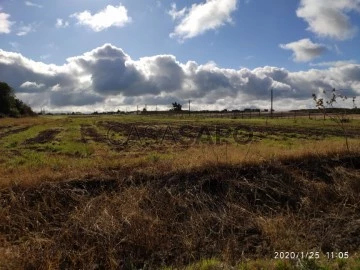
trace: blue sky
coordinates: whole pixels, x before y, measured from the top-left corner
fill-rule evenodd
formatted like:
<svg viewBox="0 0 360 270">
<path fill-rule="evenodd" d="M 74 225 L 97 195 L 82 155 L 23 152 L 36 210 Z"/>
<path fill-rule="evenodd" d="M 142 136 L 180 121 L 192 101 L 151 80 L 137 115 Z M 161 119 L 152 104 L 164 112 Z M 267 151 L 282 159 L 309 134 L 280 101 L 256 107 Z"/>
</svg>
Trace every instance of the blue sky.
<svg viewBox="0 0 360 270">
<path fill-rule="evenodd" d="M 201 0 L 195 1 L 149 0 L 97 1 L 81 0 L 68 1 L 20 0 L 2 0 L 0 4 L 0 80 L 9 82 L 23 100 L 37 109 L 41 107 L 56 111 L 73 110 L 81 111 L 121 109 L 143 104 L 163 106 L 165 110 L 173 99 L 182 102 L 189 98 L 196 100 L 195 108 L 231 109 L 249 107 L 267 108 L 269 88 L 278 89 L 278 109 L 307 108 L 313 106 L 310 94 L 337 87 L 354 96 L 360 94 L 360 56 L 358 49 L 360 42 L 360 0 L 272 0 Z"/>
</svg>

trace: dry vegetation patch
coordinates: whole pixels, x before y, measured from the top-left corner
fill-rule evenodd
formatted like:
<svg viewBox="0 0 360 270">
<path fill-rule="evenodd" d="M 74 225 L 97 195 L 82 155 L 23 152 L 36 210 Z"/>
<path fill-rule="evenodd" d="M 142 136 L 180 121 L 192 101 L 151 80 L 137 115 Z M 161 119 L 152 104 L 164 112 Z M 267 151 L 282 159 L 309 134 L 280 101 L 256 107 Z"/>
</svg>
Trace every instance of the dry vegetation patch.
<svg viewBox="0 0 360 270">
<path fill-rule="evenodd" d="M 273 251 L 347 251 L 352 255 L 360 249 L 360 192 L 360 171 L 359 155 L 336 156 L 331 154 L 322 156 L 307 156 L 279 161 L 269 161 L 256 164 L 204 166 L 193 170 L 174 173 L 132 173 L 127 176 L 105 180 L 85 179 L 56 183 L 44 183 L 33 187 L 10 186 L 0 190 L 0 246 L 4 253 L 0 257 L 0 267 L 16 269 L 157 269 L 162 266 L 183 266 L 202 259 L 215 257 L 231 265 L 247 258 L 273 258 Z"/>
</svg>

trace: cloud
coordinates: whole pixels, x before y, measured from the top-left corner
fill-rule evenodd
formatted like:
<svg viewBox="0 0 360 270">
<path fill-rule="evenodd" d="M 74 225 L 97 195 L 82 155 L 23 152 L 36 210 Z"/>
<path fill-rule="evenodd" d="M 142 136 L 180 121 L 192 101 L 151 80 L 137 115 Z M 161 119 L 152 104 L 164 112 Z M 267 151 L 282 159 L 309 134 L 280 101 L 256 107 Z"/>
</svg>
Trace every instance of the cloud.
<svg viewBox="0 0 360 270">
<path fill-rule="evenodd" d="M 354 60 L 346 60 L 344 61 L 336 61 L 326 62 L 314 63 L 310 63 L 310 66 L 321 67 L 338 67 L 347 65 L 352 64 L 356 64 L 356 61 Z"/>
<path fill-rule="evenodd" d="M 60 91 L 55 91 L 51 93 L 50 100 L 51 104 L 54 106 L 62 107 L 63 106 L 85 106 L 91 104 L 97 104 L 95 103 L 100 102 L 104 101 L 104 98 L 100 96 L 89 93 L 85 92 L 87 91 L 74 92 L 66 91 L 68 92 Z"/>
<path fill-rule="evenodd" d="M 357 27 L 352 24 L 348 15 L 351 11 L 360 12 L 360 0 L 343 0 L 339 1 L 319 0 L 301 0 L 300 4 L 296 12 L 297 16 L 305 20 L 309 25 L 308 30 L 322 37 L 327 37 L 339 40 L 344 40 L 353 37 L 357 31 Z"/>
<path fill-rule="evenodd" d="M 51 56 L 51 54 L 43 54 L 45 55 L 41 55 L 40 58 L 41 60 L 45 60 L 50 58 Z"/>
<path fill-rule="evenodd" d="M 93 15 L 87 10 L 79 13 L 75 13 L 70 16 L 78 20 L 78 24 L 90 27 L 93 31 L 98 32 L 102 31 L 110 27 L 122 27 L 131 22 L 132 18 L 128 16 L 127 10 L 123 5 L 119 4 L 118 6 L 107 5 L 106 8 Z"/>
<path fill-rule="evenodd" d="M 55 27 L 58 28 L 65 28 L 69 26 L 69 22 L 62 19 L 58 18 L 56 21 Z"/>
<path fill-rule="evenodd" d="M 187 11 L 187 8 L 186 7 L 180 10 L 177 10 L 176 5 L 176 3 L 172 3 L 171 6 L 171 10 L 168 11 L 168 13 L 172 18 L 174 20 L 184 17 Z"/>
<path fill-rule="evenodd" d="M 24 88 L 41 88 L 45 86 L 44 84 L 37 84 L 36 82 L 32 82 L 26 81 L 28 82 L 25 82 L 19 87 Z"/>
<path fill-rule="evenodd" d="M 24 100 L 34 107 L 38 107 L 47 104 L 54 108 L 63 101 L 56 101 L 56 97 L 63 97 L 68 105 L 77 105 L 89 102 L 101 101 L 105 98 L 99 96 L 88 88 L 89 82 L 82 82 L 78 74 L 77 69 L 70 64 L 59 66 L 34 61 L 27 58 L 18 53 L 7 52 L 0 49 L 0 68 L 1 80 L 8 82 L 15 89 L 17 94 L 32 94 L 24 96 L 29 98 L 29 100 Z M 85 97 L 80 103 L 81 96 Z"/>
<path fill-rule="evenodd" d="M 324 45 L 320 44 L 314 43 L 309 39 L 302 39 L 297 41 L 286 44 L 279 44 L 280 48 L 287 50 L 292 50 L 293 52 L 293 57 L 294 61 L 299 62 L 307 62 L 312 60 L 320 56 L 326 51 L 326 47 Z"/>
<path fill-rule="evenodd" d="M 335 44 L 333 48 L 335 50 L 336 54 L 340 55 L 343 54 L 343 53 L 337 45 Z"/>
<path fill-rule="evenodd" d="M 41 83 L 37 84 L 39 83 L 27 81 L 20 85 L 20 87 L 22 92 L 27 92 L 31 93 L 32 92 L 37 92 L 45 87 L 45 84 Z"/>
<path fill-rule="evenodd" d="M 159 92 L 163 90 L 170 92 L 182 89 L 182 85 L 184 81 L 185 77 L 184 71 L 180 64 L 173 55 L 158 55 L 157 56 L 141 58 L 135 65 L 142 68 L 141 69 L 147 79 L 155 89 Z"/>
<path fill-rule="evenodd" d="M 36 25 L 34 23 L 27 25 L 23 25 L 18 28 L 18 31 L 16 35 L 19 36 L 24 36 L 30 33 L 31 32 L 35 32 L 36 30 Z"/>
<path fill-rule="evenodd" d="M 226 24 L 232 22 L 231 13 L 235 11 L 237 7 L 237 0 L 206 0 L 206 2 L 198 4 L 193 4 L 190 8 L 186 7 L 180 10 L 176 10 L 176 4 L 172 4 L 172 9 L 167 13 L 175 20 L 181 20 L 170 35 L 173 38 L 177 38 L 181 41 L 191 38 L 195 37 L 208 31 L 217 29 Z"/>
<path fill-rule="evenodd" d="M 79 68 L 83 74 L 87 74 L 91 76 L 92 85 L 95 92 L 105 95 L 117 94 L 130 95 L 141 95 L 150 91 L 157 91 L 151 83 L 147 82 L 145 74 L 135 66 L 135 64 L 128 55 L 124 53 L 122 49 L 117 48 L 109 44 L 107 44 L 83 55 L 77 57 L 69 58 L 68 61 Z"/>
<path fill-rule="evenodd" d="M 121 49 L 110 44 L 106 44 L 81 55 L 69 58 L 65 64 L 61 66 L 34 61 L 25 57 L 19 53 L 9 52 L 0 49 L 0 80 L 8 83 L 16 90 L 16 94 L 38 110 L 42 107 L 55 111 L 97 111 L 124 109 L 128 107 L 146 104 L 150 106 L 159 105 L 159 109 L 165 109 L 174 101 L 184 103 L 191 98 L 194 109 L 239 109 L 249 107 L 269 108 L 269 89 L 274 88 L 277 109 L 313 108 L 312 93 L 320 93 L 324 90 L 335 89 L 347 89 L 347 93 L 352 96 L 360 95 L 360 65 L 352 62 L 346 62 L 324 66 L 320 69 L 312 69 L 305 71 L 291 72 L 283 68 L 266 66 L 256 68 L 252 70 L 246 68 L 234 69 L 228 69 L 219 67 L 213 62 L 202 65 L 192 61 L 181 63 L 172 55 L 161 55 L 149 56 L 134 60 Z"/>
<path fill-rule="evenodd" d="M 25 5 L 28 6 L 32 7 L 43 8 L 43 6 L 32 2 L 30 1 L 25 1 Z"/>
<path fill-rule="evenodd" d="M 10 15 L 6 13 L 0 12 L 0 34 L 7 34 L 11 32 L 11 25 L 14 24 L 10 21 L 9 20 Z"/>
</svg>

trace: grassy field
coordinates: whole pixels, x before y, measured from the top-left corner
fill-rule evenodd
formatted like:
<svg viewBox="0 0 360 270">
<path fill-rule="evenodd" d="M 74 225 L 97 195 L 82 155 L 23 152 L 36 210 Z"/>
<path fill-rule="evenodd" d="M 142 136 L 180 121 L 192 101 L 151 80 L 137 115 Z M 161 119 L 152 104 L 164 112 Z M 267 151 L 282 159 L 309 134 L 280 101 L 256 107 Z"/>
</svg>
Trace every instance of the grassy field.
<svg viewBox="0 0 360 270">
<path fill-rule="evenodd" d="M 188 116 L 172 117 L 132 115 L 114 116 L 41 116 L 33 118 L 0 119 L 0 269 L 360 269 L 360 119 L 353 119 L 342 127 L 332 120 L 310 119 L 237 119 L 192 117 Z M 319 255 L 312 259 L 276 259 L 276 252 L 294 252 L 291 256 Z"/>
</svg>

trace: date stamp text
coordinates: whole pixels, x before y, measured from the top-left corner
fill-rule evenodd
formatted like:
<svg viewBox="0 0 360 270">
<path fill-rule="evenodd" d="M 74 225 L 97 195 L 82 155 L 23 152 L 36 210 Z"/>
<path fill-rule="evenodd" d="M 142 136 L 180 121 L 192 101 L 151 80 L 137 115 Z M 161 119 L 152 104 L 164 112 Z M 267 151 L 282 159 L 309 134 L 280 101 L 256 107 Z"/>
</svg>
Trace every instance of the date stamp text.
<svg viewBox="0 0 360 270">
<path fill-rule="evenodd" d="M 322 253 L 318 251 L 275 251 L 274 254 L 274 259 L 286 260 L 303 259 L 319 259 L 323 257 L 327 259 L 348 259 L 349 257 L 349 252 L 330 252 Z"/>
</svg>

